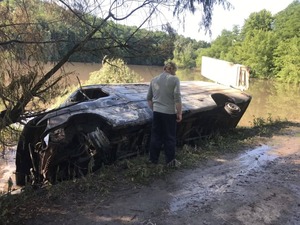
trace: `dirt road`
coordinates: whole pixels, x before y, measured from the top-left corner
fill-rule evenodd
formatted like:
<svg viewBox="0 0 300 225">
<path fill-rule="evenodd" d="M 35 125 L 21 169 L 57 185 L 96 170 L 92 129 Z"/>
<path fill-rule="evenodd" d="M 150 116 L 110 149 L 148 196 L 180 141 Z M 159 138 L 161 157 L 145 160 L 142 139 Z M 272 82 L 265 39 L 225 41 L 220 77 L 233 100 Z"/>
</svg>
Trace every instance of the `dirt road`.
<svg viewBox="0 0 300 225">
<path fill-rule="evenodd" d="M 292 127 L 283 134 L 272 137 L 269 141 L 254 149 L 238 154 L 229 154 L 200 163 L 198 167 L 193 169 L 179 169 L 164 180 L 157 180 L 149 186 L 129 187 L 119 187 L 103 200 L 97 200 L 92 196 L 88 196 L 77 201 L 68 202 L 62 202 L 48 208 L 44 206 L 37 210 L 37 216 L 26 221 L 27 225 L 52 224 L 74 225 L 78 224 L 91 225 L 97 224 L 116 225 L 208 225 L 300 225 L 300 127 Z"/>
</svg>

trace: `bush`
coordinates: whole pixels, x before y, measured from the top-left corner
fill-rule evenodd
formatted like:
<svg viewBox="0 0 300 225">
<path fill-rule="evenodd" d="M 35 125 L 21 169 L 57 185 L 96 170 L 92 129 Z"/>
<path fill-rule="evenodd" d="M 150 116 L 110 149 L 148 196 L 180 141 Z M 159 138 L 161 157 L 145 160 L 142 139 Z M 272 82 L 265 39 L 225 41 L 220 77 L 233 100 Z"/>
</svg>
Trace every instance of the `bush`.
<svg viewBox="0 0 300 225">
<path fill-rule="evenodd" d="M 140 82 L 143 80 L 142 77 L 130 69 L 122 59 L 105 59 L 102 68 L 98 71 L 97 71 L 90 73 L 90 77 L 89 79 L 85 84 L 96 84 L 117 83 L 131 83 Z"/>
</svg>

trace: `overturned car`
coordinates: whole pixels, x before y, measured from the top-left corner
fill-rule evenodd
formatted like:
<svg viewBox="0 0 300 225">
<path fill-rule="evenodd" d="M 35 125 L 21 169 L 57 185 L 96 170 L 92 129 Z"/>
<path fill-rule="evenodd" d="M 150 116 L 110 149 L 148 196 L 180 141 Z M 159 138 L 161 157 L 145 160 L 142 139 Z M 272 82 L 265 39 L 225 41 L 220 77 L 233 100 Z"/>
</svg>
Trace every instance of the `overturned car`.
<svg viewBox="0 0 300 225">
<path fill-rule="evenodd" d="M 97 170 L 104 164 L 109 164 L 120 159 L 147 152 L 151 131 L 152 112 L 147 103 L 146 99 L 149 83 L 141 83 L 139 84 L 112 84 L 84 86 L 76 91 L 59 107 L 34 118 L 27 123 L 24 128 L 18 144 L 16 158 L 16 181 L 18 185 L 23 185 L 27 182 L 34 183 L 42 183 L 46 181 L 53 183 L 57 181 L 83 175 Z M 178 146 L 188 143 L 216 130 L 224 130 L 236 127 L 251 101 L 251 96 L 242 91 L 215 83 L 198 81 L 181 82 L 181 87 L 183 110 L 183 121 L 178 123 L 177 134 Z"/>
</svg>

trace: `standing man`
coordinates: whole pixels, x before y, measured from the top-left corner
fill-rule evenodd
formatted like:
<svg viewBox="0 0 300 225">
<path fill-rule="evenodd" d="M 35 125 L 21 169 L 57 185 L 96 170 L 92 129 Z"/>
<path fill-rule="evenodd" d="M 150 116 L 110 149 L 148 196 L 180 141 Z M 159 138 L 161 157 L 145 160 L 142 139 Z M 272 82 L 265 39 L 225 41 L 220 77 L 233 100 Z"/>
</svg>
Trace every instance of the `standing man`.
<svg viewBox="0 0 300 225">
<path fill-rule="evenodd" d="M 177 123 L 175 122 L 180 122 L 182 119 L 182 107 L 180 87 L 180 83 L 179 78 L 174 75 L 176 75 L 177 67 L 175 63 L 171 62 L 167 62 L 163 69 L 163 73 L 153 78 L 150 84 L 147 96 L 147 99 L 149 106 L 153 111 L 153 116 L 151 136 L 150 145 L 150 162 L 157 164 L 158 162 L 161 148 L 164 147 L 166 163 L 169 166 L 178 166 L 179 162 L 175 160 L 176 138 L 176 129 Z"/>
</svg>

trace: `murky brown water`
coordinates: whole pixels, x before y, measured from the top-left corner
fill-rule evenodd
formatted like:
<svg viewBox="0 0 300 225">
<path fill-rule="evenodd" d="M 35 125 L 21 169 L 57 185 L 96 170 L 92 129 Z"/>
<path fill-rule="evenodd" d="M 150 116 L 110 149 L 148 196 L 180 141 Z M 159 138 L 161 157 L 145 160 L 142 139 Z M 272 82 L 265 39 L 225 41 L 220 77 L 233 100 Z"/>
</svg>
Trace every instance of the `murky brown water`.
<svg viewBox="0 0 300 225">
<path fill-rule="evenodd" d="M 250 87 L 247 92 L 252 95 L 253 99 L 248 108 L 239 125 L 248 125 L 249 121 L 253 122 L 253 117 L 259 117 L 266 118 L 270 117 L 274 119 L 280 118 L 281 119 L 286 119 L 292 121 L 300 122 L 300 85 L 289 84 L 272 81 L 251 79 L 250 83 Z"/>
</svg>

